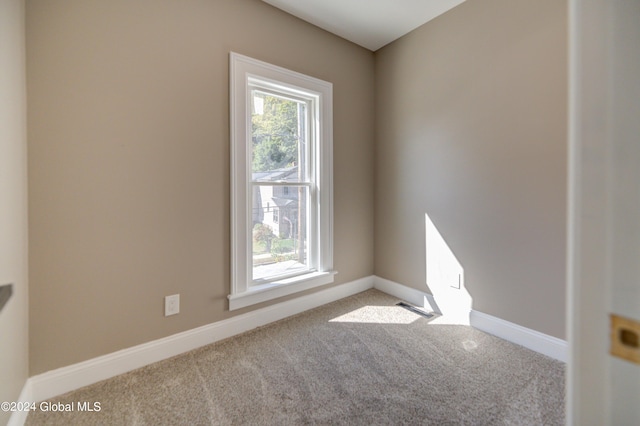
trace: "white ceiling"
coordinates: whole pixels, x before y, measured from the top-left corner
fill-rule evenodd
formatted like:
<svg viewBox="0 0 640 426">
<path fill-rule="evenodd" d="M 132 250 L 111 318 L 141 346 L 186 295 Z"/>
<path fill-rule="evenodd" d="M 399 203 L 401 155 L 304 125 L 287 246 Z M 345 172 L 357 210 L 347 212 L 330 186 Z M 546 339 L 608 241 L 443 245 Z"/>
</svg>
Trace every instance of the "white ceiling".
<svg viewBox="0 0 640 426">
<path fill-rule="evenodd" d="M 262 0 L 272 5 L 304 20 L 353 42 L 370 50 L 375 51 L 461 3 L 466 0 Z"/>
</svg>

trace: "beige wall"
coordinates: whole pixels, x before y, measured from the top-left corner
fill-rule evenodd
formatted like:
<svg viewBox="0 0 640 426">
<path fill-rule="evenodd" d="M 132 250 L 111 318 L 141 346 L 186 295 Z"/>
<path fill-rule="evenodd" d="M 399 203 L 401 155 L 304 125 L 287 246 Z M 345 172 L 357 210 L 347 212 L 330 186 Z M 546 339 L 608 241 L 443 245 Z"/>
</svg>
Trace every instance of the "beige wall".
<svg viewBox="0 0 640 426">
<path fill-rule="evenodd" d="M 462 264 L 475 309 L 557 337 L 564 337 L 564 299 L 566 160 L 566 5 L 561 0 L 527 1 L 470 0 L 374 54 L 255 0 L 112 0 L 65 0 L 61 2 L 27 0 L 27 49 L 30 233 L 30 375 L 36 374 L 227 318 L 229 283 L 229 197 L 228 52 L 235 51 L 334 83 L 335 255 L 337 285 L 374 273 L 383 277 L 430 292 L 425 283 L 424 216 L 427 212 Z M 163 296 L 181 293 L 181 314 L 163 317 Z"/>
<path fill-rule="evenodd" d="M 0 6 L 0 207 L 0 285 L 14 283 L 13 295 L 0 313 L 0 401 L 16 401 L 28 377 L 28 311 L 27 262 L 27 228 L 26 121 L 25 52 L 24 27 L 24 5 L 22 0 L 2 0 Z M 0 424 L 4 424 L 8 421 L 10 413 L 0 412 Z"/>
<path fill-rule="evenodd" d="M 464 269 L 466 287 L 472 297 L 474 309 L 559 338 L 565 338 L 565 226 L 567 118 L 567 6 L 564 1 L 494 0 L 469 0 L 376 53 L 376 197 L 375 238 L 375 271 L 379 276 L 429 292 L 425 282 L 425 214 L 429 215 Z"/>
<path fill-rule="evenodd" d="M 373 274 L 373 206 L 374 54 L 292 17 L 258 0 L 62 0 L 27 0 L 27 60 L 29 140 L 30 267 L 32 295 L 30 299 L 30 374 L 36 374 L 230 317 L 226 297 L 229 292 L 229 174 L 228 53 L 234 51 L 334 83 L 335 254 L 336 285 Z M 163 296 L 176 293 L 181 294 L 181 314 L 163 317 Z"/>
</svg>

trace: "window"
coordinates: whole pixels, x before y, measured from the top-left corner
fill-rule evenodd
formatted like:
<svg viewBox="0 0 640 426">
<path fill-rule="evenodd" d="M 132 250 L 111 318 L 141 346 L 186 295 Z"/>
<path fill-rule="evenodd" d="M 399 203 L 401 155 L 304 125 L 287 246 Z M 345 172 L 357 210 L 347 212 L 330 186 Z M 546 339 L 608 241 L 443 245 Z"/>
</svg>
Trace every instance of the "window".
<svg viewBox="0 0 640 426">
<path fill-rule="evenodd" d="M 230 53 L 231 163 L 232 279 L 229 300 L 230 311 L 333 282 L 332 179 L 332 84 L 237 54 Z M 270 209 L 273 213 L 269 219 L 265 215 Z"/>
</svg>

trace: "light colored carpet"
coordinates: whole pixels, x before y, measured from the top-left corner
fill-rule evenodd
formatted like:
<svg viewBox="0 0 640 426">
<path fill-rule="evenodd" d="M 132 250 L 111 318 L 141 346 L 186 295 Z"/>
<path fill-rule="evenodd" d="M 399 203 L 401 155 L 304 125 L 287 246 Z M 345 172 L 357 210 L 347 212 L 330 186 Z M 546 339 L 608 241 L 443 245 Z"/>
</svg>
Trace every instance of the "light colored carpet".
<svg viewBox="0 0 640 426">
<path fill-rule="evenodd" d="M 26 420 L 29 425 L 295 425 L 307 424 L 392 425 L 396 424 L 451 425 L 564 425 L 564 364 L 466 326 L 440 325 L 395 305 L 399 300 L 376 290 L 370 290 L 308 312 L 81 389 L 50 400 L 65 403 L 83 401 L 100 402 L 102 411 L 90 413 L 31 412 Z"/>
</svg>

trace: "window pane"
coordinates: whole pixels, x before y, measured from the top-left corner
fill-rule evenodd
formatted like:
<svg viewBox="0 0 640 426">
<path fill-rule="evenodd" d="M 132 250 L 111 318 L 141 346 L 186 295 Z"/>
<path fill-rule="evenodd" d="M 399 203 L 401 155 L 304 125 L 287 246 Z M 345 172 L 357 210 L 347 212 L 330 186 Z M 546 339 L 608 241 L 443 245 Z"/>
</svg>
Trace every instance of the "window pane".
<svg viewBox="0 0 640 426">
<path fill-rule="evenodd" d="M 254 185 L 253 189 L 252 236 L 253 272 L 253 281 L 264 280 L 308 270 L 308 257 L 307 212 L 308 188 L 300 186 L 280 186 Z"/>
<path fill-rule="evenodd" d="M 306 118 L 306 103 L 272 95 L 256 89 L 251 90 L 252 108 L 252 172 L 254 180 L 263 181 L 283 180 L 288 181 L 297 181 L 306 171 Z"/>
</svg>

